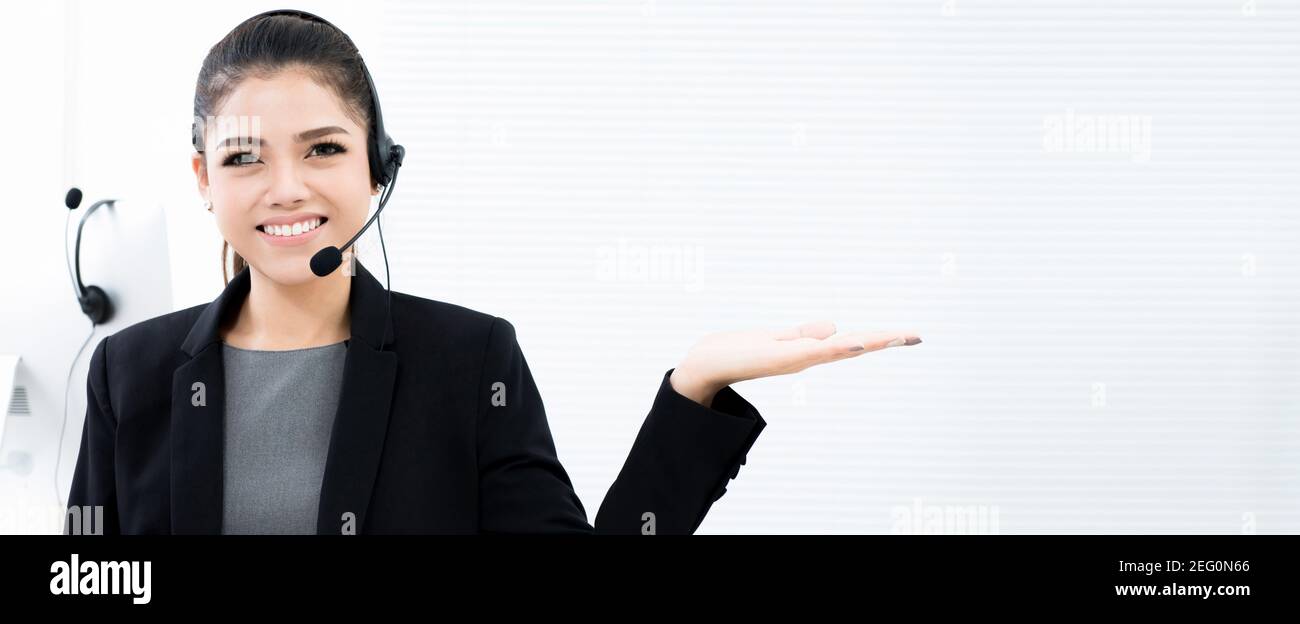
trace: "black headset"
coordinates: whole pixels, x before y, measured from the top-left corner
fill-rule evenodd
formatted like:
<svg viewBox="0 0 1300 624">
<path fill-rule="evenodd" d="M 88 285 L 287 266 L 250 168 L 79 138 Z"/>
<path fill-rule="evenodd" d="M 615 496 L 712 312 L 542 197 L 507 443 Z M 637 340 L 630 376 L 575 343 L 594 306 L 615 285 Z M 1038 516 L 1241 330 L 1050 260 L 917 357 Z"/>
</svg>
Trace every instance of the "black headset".
<svg viewBox="0 0 1300 624">
<path fill-rule="evenodd" d="M 94 285 L 86 285 L 81 278 L 80 265 L 80 254 L 82 233 L 86 220 L 99 208 L 104 205 L 113 206 L 116 200 L 110 199 L 95 202 L 84 212 L 78 224 L 75 249 L 75 270 L 70 266 L 70 276 L 73 282 L 74 291 L 82 311 L 95 325 L 101 324 L 111 319 L 113 311 L 112 301 L 103 289 Z M 74 187 L 69 190 L 65 197 L 65 206 L 71 211 L 75 211 L 81 204 L 83 197 L 81 190 Z M 65 256 L 67 255 L 66 224 L 65 226 Z"/>
</svg>

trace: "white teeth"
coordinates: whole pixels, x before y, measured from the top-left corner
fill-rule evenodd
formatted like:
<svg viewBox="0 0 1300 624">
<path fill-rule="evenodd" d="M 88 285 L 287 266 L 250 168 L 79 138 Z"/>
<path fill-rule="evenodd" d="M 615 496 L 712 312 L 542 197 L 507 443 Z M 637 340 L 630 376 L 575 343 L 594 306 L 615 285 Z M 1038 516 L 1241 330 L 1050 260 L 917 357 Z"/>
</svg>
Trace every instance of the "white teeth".
<svg viewBox="0 0 1300 624">
<path fill-rule="evenodd" d="M 267 225 L 263 226 L 264 233 L 274 236 L 293 236 L 312 231 L 321 225 L 321 219 L 318 217 L 289 225 Z"/>
</svg>

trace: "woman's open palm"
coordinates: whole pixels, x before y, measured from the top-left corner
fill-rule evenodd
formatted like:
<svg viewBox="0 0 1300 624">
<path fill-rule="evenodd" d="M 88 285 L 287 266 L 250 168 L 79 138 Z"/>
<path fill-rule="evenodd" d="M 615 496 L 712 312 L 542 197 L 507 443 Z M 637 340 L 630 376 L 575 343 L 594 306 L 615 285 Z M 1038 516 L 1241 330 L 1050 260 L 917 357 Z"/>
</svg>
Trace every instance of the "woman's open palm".
<svg viewBox="0 0 1300 624">
<path fill-rule="evenodd" d="M 816 365 L 855 357 L 887 347 L 918 344 L 922 340 L 913 333 L 905 331 L 886 331 L 838 333 L 832 321 L 817 321 L 790 328 L 728 331 L 708 335 L 695 344 L 673 373 L 672 384 L 678 392 L 707 406 L 718 390 L 739 381 L 795 373 Z"/>
</svg>

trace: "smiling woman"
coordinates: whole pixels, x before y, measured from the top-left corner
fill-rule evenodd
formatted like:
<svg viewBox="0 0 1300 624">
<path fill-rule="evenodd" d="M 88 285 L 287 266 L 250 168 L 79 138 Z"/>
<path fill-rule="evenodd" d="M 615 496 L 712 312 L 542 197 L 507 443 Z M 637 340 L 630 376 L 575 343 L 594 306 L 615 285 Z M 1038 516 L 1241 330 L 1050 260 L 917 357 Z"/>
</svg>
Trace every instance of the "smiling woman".
<svg viewBox="0 0 1300 624">
<path fill-rule="evenodd" d="M 359 262 L 353 271 L 321 270 L 317 250 L 349 247 L 366 221 L 371 197 L 381 193 L 380 211 L 390 196 L 404 150 L 384 134 L 377 93 L 355 46 L 345 34 L 318 17 L 292 10 L 259 15 L 241 24 L 212 48 L 200 71 L 194 102 L 195 125 L 193 172 L 225 242 L 237 252 L 236 273 L 215 301 L 139 323 L 99 342 L 90 363 L 86 422 L 68 506 L 73 509 L 103 507 L 104 533 L 692 533 L 738 471 L 766 421 L 730 384 L 784 373 L 920 340 L 902 332 L 839 334 L 829 321 L 779 329 L 725 332 L 706 337 L 659 380 L 658 393 L 619 475 L 609 489 L 592 526 L 558 457 L 540 395 L 511 323 L 491 314 L 384 288 Z"/>
</svg>

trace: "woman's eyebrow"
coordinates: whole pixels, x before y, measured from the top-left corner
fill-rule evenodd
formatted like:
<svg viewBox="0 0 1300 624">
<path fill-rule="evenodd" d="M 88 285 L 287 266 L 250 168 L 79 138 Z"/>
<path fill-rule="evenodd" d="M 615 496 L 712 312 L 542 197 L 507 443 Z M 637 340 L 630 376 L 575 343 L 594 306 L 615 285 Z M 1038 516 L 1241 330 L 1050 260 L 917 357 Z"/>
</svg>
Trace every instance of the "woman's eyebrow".
<svg viewBox="0 0 1300 624">
<path fill-rule="evenodd" d="M 327 126 L 303 132 L 294 137 L 297 142 L 305 142 L 319 137 L 337 133 L 347 134 L 346 130 L 337 126 Z"/>
<path fill-rule="evenodd" d="M 305 142 L 319 137 L 337 133 L 348 134 L 346 130 L 338 126 L 327 126 L 305 131 L 294 136 L 294 140 L 299 143 Z M 220 147 L 262 145 L 269 145 L 266 141 L 258 138 L 250 137 L 228 137 L 217 146 Z"/>
</svg>

